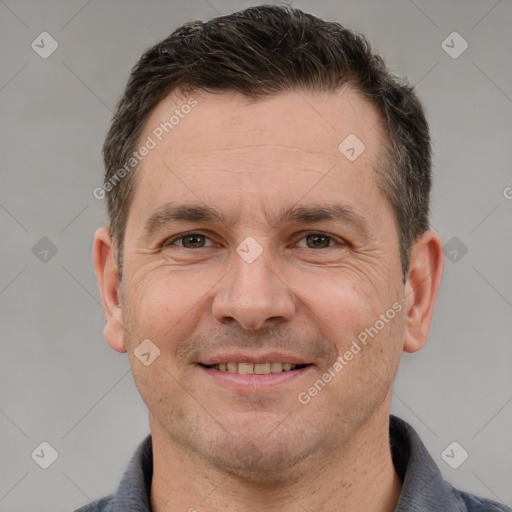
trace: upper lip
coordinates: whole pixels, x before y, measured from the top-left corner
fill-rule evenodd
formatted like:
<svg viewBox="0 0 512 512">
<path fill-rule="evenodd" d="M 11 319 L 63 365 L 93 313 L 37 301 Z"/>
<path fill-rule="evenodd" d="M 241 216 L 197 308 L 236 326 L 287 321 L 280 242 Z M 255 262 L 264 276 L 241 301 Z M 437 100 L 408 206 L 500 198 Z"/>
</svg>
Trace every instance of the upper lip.
<svg viewBox="0 0 512 512">
<path fill-rule="evenodd" d="M 311 364 L 310 361 L 307 361 L 295 355 L 276 352 L 271 352 L 263 354 L 253 355 L 245 353 L 240 353 L 228 352 L 230 353 L 220 354 L 209 356 L 199 361 L 200 364 L 211 366 L 210 365 L 225 363 L 252 363 L 259 364 L 257 363 L 277 362 L 297 364 L 303 365 L 304 364 Z"/>
</svg>

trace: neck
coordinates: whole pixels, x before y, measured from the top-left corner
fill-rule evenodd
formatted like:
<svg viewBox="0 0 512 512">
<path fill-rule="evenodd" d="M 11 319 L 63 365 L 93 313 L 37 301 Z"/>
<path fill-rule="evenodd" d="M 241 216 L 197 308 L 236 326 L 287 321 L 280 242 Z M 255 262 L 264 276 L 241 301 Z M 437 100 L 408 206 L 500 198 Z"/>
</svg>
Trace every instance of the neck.
<svg viewBox="0 0 512 512">
<path fill-rule="evenodd" d="M 329 454 L 306 458 L 284 483 L 280 474 L 279 485 L 259 484 L 226 472 L 213 466 L 172 441 L 158 422 L 150 420 L 153 448 L 153 477 L 151 489 L 151 505 L 153 512 L 168 512 L 173 510 L 196 511 L 269 511 L 289 512 L 299 510 L 313 510 L 353 512 L 364 510 L 368 512 L 390 512 L 394 510 L 401 491 L 401 482 L 393 466 L 389 442 L 389 414 L 380 414 L 371 418 L 345 446 L 329 450 Z"/>
</svg>

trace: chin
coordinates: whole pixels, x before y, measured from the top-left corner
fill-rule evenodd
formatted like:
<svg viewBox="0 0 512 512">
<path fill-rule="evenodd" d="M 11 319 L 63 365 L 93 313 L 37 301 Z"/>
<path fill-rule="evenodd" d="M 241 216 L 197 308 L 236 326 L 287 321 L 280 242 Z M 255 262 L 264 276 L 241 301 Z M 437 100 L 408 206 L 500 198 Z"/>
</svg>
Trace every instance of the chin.
<svg viewBox="0 0 512 512">
<path fill-rule="evenodd" d="M 290 483 L 292 476 L 296 471 L 296 465 L 306 457 L 296 453 L 283 456 L 282 452 L 272 452 L 267 450 L 263 453 L 250 443 L 248 443 L 237 453 L 233 453 L 231 458 L 224 455 L 220 456 L 215 456 L 209 460 L 219 469 L 238 478 L 238 479 L 253 484 L 260 484 L 268 489 L 270 485 L 280 486 L 286 483 Z"/>
<path fill-rule="evenodd" d="M 314 451 L 314 446 L 307 447 L 304 443 L 305 439 L 297 433 L 291 432 L 274 432 L 274 435 L 263 435 L 268 429 L 263 429 L 258 432 L 247 431 L 239 436 L 223 436 L 223 439 L 209 445 L 207 451 L 202 453 L 213 466 L 248 482 L 268 485 L 289 482 L 293 475 L 299 472 L 300 463 Z M 299 438 L 301 442 L 297 442 Z"/>
</svg>

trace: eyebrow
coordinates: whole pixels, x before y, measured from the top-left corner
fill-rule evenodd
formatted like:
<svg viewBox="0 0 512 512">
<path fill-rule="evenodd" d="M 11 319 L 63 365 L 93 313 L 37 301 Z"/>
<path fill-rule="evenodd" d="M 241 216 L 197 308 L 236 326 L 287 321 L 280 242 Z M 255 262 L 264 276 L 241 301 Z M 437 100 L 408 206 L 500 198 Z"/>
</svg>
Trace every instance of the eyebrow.
<svg viewBox="0 0 512 512">
<path fill-rule="evenodd" d="M 286 208 L 281 208 L 275 216 L 265 215 L 266 220 L 274 227 L 287 224 L 313 223 L 320 221 L 336 221 L 353 226 L 367 239 L 369 235 L 369 230 L 366 219 L 351 207 L 346 205 L 321 203 L 305 206 L 294 206 Z M 231 228 L 235 223 L 234 219 L 228 217 L 211 206 L 200 204 L 182 204 L 166 203 L 151 214 L 144 224 L 141 234 L 142 239 L 149 239 L 162 229 L 171 224 L 181 222 L 199 223 L 203 222 L 223 224 Z"/>
</svg>

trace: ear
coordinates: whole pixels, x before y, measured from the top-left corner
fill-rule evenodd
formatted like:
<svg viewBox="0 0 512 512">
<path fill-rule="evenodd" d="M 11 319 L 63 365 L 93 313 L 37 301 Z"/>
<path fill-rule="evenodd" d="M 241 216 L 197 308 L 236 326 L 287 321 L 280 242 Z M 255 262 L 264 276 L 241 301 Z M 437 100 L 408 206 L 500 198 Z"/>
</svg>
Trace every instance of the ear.
<svg viewBox="0 0 512 512">
<path fill-rule="evenodd" d="M 107 342 L 113 349 L 119 352 L 126 352 L 126 346 L 122 318 L 121 289 L 121 284 L 118 270 L 114 255 L 114 249 L 109 229 L 105 227 L 97 229 L 95 234 L 93 248 L 93 257 L 94 267 L 102 298 L 103 307 L 105 312 L 107 323 L 104 331 L 104 335 Z"/>
<path fill-rule="evenodd" d="M 420 236 L 412 248 L 410 262 L 405 289 L 406 313 L 406 324 L 403 350 L 410 353 L 415 352 L 423 347 L 427 340 L 434 309 L 434 305 L 441 282 L 444 266 L 444 256 L 442 242 L 438 234 L 434 230 L 429 230 Z"/>
</svg>

